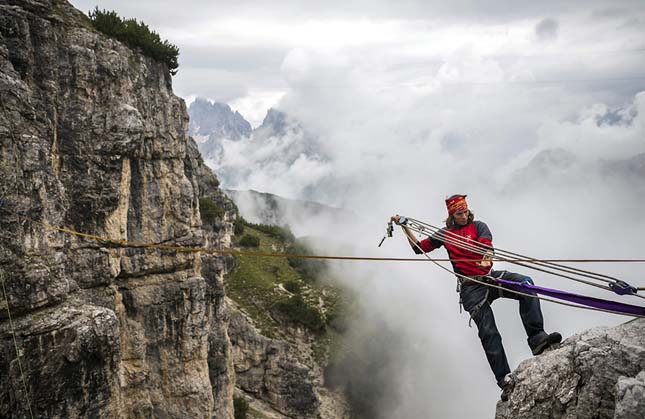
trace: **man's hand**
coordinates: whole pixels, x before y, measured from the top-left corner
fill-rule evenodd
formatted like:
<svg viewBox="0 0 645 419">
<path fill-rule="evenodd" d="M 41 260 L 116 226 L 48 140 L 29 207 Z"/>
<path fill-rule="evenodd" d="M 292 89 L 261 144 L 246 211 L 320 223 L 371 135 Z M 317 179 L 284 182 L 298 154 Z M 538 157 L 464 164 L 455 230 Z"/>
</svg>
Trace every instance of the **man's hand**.
<svg viewBox="0 0 645 419">
<path fill-rule="evenodd" d="M 478 264 L 477 265 L 483 268 L 488 268 L 492 266 L 492 258 L 493 254 L 490 252 L 486 252 L 483 256 L 481 261 L 476 263 Z"/>
<path fill-rule="evenodd" d="M 404 226 L 407 224 L 408 220 L 408 218 L 404 216 L 401 216 L 397 214 L 397 215 L 391 217 L 391 222 L 393 222 L 397 224 L 398 225 Z"/>
</svg>

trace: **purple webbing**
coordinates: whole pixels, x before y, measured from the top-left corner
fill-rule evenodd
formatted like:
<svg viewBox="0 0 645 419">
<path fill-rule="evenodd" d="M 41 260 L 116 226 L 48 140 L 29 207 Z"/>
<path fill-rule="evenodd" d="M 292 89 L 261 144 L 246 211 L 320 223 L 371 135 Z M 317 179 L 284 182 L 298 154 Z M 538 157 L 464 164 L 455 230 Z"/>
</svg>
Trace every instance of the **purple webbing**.
<svg viewBox="0 0 645 419">
<path fill-rule="evenodd" d="M 513 290 L 520 292 L 532 291 L 541 294 L 583 305 L 601 309 L 614 311 L 626 314 L 630 314 L 640 316 L 645 316 L 645 307 L 638 306 L 624 303 L 576 294 L 565 291 L 542 287 L 525 283 L 522 284 L 517 282 L 500 279 L 494 279 L 498 282 L 503 284 Z"/>
</svg>

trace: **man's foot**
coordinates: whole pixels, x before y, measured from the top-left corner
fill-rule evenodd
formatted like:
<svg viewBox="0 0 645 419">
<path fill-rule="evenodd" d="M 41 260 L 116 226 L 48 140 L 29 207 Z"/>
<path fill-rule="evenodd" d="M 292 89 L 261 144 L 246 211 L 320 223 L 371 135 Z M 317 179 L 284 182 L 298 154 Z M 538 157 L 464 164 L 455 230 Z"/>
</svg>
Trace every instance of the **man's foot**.
<svg viewBox="0 0 645 419">
<path fill-rule="evenodd" d="M 508 401 L 509 397 L 513 390 L 515 385 L 515 380 L 512 374 L 507 374 L 499 384 L 498 384 L 502 390 L 501 396 L 501 400 L 505 402 Z"/>
<path fill-rule="evenodd" d="M 529 342 L 533 355 L 539 355 L 552 345 L 560 343 L 562 341 L 562 337 L 560 333 L 556 332 L 548 334 L 545 332 L 541 332 L 541 333 L 531 338 Z"/>
</svg>

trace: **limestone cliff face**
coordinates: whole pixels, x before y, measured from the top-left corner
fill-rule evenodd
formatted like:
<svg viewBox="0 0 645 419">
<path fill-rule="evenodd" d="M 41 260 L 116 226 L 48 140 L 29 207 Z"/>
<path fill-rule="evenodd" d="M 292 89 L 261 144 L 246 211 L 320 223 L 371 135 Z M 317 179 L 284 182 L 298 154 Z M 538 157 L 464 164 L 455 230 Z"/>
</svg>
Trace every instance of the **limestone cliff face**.
<svg viewBox="0 0 645 419">
<path fill-rule="evenodd" d="M 0 269 L 8 297 L 0 299 L 0 418 L 29 418 L 29 406 L 36 417 L 58 418 L 71 417 L 133 418 L 166 417 L 233 418 L 233 378 L 230 343 L 222 310 L 224 295 L 222 276 L 231 263 L 222 257 L 172 251 L 120 247 L 47 229 L 25 217 L 87 233 L 136 241 L 193 246 L 228 246 L 233 212 L 217 188 L 217 181 L 205 171 L 193 142 L 186 135 L 188 118 L 184 102 L 173 94 L 166 67 L 92 30 L 84 16 L 63 0 L 0 1 L 0 195 L 5 199 L 0 219 Z M 225 215 L 205 233 L 200 226 L 199 197 L 206 194 L 221 198 Z M 7 317 L 7 304 L 11 309 L 21 353 L 19 366 Z M 200 172 L 211 181 L 197 180 Z M 24 392 L 20 365 L 26 379 Z"/>
<path fill-rule="evenodd" d="M 517 384 L 508 402 L 498 402 L 496 419 L 543 419 L 552 418 L 585 419 L 590 418 L 637 419 L 645 417 L 645 319 L 638 319 L 613 328 L 596 328 L 574 336 L 563 342 L 559 348 L 522 362 L 514 372 Z"/>
<path fill-rule="evenodd" d="M 252 411 L 251 418 L 268 419 L 308 418 L 331 419 L 346 419 L 352 417 L 351 410 L 345 397 L 341 392 L 331 390 L 324 385 L 323 368 L 313 355 L 311 338 L 302 330 L 287 340 L 269 338 L 262 335 L 255 327 L 252 319 L 242 312 L 235 303 L 227 298 L 226 303 L 230 317 L 228 333 L 230 338 L 236 379 L 237 394 L 249 400 Z"/>
</svg>

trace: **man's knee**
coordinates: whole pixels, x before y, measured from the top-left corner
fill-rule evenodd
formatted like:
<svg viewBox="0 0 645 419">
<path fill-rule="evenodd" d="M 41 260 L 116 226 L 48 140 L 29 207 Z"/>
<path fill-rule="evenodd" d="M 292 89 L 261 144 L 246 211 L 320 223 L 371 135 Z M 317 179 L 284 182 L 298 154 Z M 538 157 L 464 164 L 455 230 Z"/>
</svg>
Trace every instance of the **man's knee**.
<svg viewBox="0 0 645 419">
<path fill-rule="evenodd" d="M 529 283 L 533 285 L 534 283 L 531 277 L 521 274 L 513 272 L 505 271 L 501 271 L 504 273 L 501 275 L 497 277 L 503 279 L 510 281 L 522 283 Z"/>
</svg>

